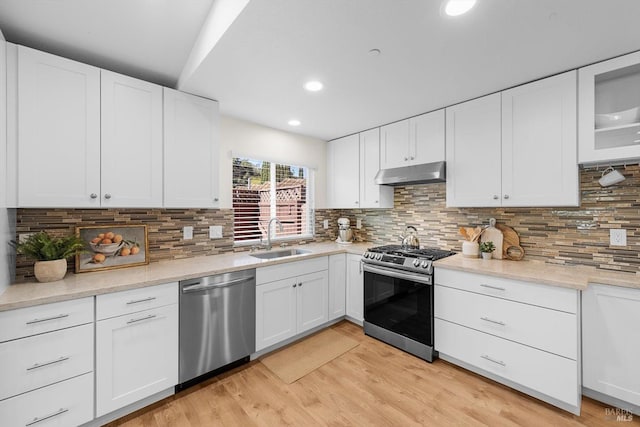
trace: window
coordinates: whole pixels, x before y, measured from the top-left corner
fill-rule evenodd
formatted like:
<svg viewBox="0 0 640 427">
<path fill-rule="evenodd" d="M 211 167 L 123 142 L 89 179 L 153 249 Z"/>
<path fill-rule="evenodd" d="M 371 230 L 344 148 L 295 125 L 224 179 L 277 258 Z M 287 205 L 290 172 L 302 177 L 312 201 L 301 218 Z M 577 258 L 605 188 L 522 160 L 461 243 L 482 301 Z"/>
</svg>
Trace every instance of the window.
<svg viewBox="0 0 640 427">
<path fill-rule="evenodd" d="M 272 238 L 312 237 L 314 224 L 311 192 L 312 184 L 311 170 L 304 167 L 271 163 L 266 161 L 233 157 L 233 180 L 234 242 L 239 243 L 256 243 L 262 239 L 266 241 L 270 219 L 276 217 L 282 222 L 283 231 L 273 223 Z"/>
</svg>

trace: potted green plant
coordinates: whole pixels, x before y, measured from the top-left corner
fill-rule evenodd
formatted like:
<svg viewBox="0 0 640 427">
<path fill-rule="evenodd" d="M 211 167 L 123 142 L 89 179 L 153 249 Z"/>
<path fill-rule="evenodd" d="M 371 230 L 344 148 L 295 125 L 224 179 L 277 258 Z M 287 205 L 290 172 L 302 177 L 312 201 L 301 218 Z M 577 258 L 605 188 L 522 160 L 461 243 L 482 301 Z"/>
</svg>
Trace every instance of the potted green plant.
<svg viewBox="0 0 640 427">
<path fill-rule="evenodd" d="M 483 259 L 488 260 L 492 258 L 492 253 L 496 250 L 495 246 L 492 241 L 488 241 L 480 243 L 479 248 L 481 252 L 482 256 Z"/>
<path fill-rule="evenodd" d="M 77 236 L 73 235 L 62 237 L 53 237 L 45 232 L 40 232 L 31 235 L 25 240 L 21 242 L 12 241 L 11 244 L 15 248 L 17 253 L 36 260 L 34 267 L 34 272 L 36 279 L 40 282 L 50 282 L 60 280 L 65 276 L 67 269 L 67 258 L 75 255 L 85 250 L 84 242 Z"/>
</svg>

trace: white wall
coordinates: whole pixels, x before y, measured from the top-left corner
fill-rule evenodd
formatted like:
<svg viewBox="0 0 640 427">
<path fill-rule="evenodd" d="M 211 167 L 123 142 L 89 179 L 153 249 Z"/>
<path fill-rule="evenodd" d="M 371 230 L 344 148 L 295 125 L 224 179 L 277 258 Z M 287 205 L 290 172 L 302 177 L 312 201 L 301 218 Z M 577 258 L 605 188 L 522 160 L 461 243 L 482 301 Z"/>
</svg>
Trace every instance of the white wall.
<svg viewBox="0 0 640 427">
<path fill-rule="evenodd" d="M 232 158 L 238 156 L 308 167 L 315 170 L 315 200 L 316 208 L 324 208 L 326 191 L 326 141 L 282 131 L 238 119 L 222 116 L 220 122 L 221 133 L 220 156 L 220 190 L 222 203 L 220 208 L 232 208 Z"/>
</svg>

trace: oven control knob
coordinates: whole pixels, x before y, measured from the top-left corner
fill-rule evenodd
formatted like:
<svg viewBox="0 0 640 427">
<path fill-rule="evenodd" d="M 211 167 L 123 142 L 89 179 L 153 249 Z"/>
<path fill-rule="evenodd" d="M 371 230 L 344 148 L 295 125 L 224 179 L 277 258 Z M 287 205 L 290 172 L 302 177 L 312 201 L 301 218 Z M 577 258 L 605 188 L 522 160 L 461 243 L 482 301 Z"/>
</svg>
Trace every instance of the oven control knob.
<svg viewBox="0 0 640 427">
<path fill-rule="evenodd" d="M 363 255 L 363 257 L 366 258 L 364 259 L 369 258 L 370 254 L 369 252 L 365 252 Z"/>
<path fill-rule="evenodd" d="M 418 267 L 420 264 L 420 260 L 417 259 L 413 261 L 413 263 L 414 267 Z"/>
<path fill-rule="evenodd" d="M 423 268 L 427 268 L 429 266 L 429 262 L 425 260 L 423 260 L 421 264 L 422 269 Z"/>
<path fill-rule="evenodd" d="M 375 259 L 379 261 L 382 260 L 382 256 L 383 258 L 382 254 L 379 254 L 379 253 L 375 255 Z"/>
</svg>

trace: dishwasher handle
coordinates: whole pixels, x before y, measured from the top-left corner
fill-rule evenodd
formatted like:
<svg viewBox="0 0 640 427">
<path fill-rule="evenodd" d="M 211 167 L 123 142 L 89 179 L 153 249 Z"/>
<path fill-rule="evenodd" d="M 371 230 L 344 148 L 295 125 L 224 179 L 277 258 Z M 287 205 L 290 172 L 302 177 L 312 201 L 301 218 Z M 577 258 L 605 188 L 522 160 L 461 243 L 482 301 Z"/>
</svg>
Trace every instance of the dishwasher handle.
<svg viewBox="0 0 640 427">
<path fill-rule="evenodd" d="M 195 292 L 213 289 L 219 288 L 223 288 L 254 280 L 254 277 L 245 277 L 243 278 L 235 279 L 219 283 L 208 284 L 199 282 L 186 286 L 182 288 L 182 293 L 186 293 Z"/>
</svg>

